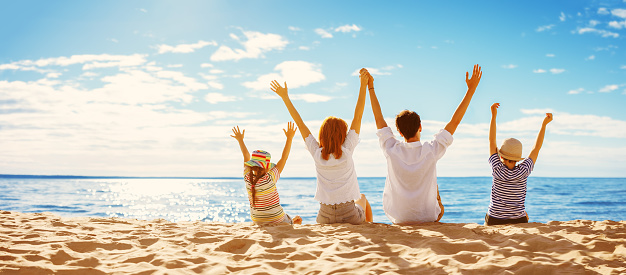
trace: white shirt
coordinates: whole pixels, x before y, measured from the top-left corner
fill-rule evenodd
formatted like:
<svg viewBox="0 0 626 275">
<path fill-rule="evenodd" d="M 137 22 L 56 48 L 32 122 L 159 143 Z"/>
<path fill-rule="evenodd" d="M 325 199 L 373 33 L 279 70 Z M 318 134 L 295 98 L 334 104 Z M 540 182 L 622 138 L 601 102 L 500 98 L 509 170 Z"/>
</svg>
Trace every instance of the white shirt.
<svg viewBox="0 0 626 275">
<path fill-rule="evenodd" d="M 353 151 L 359 141 L 358 135 L 354 130 L 350 130 L 347 135 L 342 147 L 342 156 L 337 160 L 332 153 L 327 161 L 322 158 L 322 149 L 316 139 L 312 134 L 305 139 L 305 143 L 315 162 L 317 177 L 317 190 L 314 198 L 318 201 L 325 204 L 338 204 L 352 201 L 360 198 L 360 192 L 359 188 L 353 160 Z"/>
<path fill-rule="evenodd" d="M 435 221 L 441 212 L 437 199 L 437 186 L 436 163 L 444 154 L 447 148 L 453 141 L 452 135 L 444 129 L 434 136 L 435 140 L 423 143 L 419 141 L 409 143 L 397 140 L 389 126 L 377 131 L 381 147 L 387 160 L 388 173 L 383 194 L 383 208 L 390 221 L 394 223 L 429 222 Z"/>
</svg>

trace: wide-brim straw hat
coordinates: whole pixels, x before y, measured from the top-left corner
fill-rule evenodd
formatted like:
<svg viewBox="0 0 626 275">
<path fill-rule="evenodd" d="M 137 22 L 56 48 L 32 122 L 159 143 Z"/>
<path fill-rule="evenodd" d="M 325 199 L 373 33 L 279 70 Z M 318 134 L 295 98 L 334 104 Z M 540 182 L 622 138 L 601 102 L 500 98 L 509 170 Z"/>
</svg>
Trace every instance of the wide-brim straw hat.
<svg viewBox="0 0 626 275">
<path fill-rule="evenodd" d="M 272 169 L 276 164 L 270 162 L 271 158 L 271 154 L 270 153 L 263 150 L 254 150 L 249 161 L 245 162 L 245 165 L 252 167 L 256 166 L 261 167 L 265 169 Z"/>
<path fill-rule="evenodd" d="M 498 151 L 499 156 L 505 159 L 511 160 L 514 161 L 519 161 L 525 159 L 521 157 L 522 153 L 522 143 L 518 140 L 514 138 L 508 138 L 503 141 L 502 145 Z"/>
</svg>

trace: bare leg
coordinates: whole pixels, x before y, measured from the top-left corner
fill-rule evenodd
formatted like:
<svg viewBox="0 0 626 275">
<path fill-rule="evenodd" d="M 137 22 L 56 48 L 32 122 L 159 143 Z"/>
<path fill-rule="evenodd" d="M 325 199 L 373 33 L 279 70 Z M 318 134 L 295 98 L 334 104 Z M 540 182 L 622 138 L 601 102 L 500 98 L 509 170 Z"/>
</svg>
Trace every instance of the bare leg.
<svg viewBox="0 0 626 275">
<path fill-rule="evenodd" d="M 436 222 L 440 221 L 443 216 L 444 212 L 444 207 L 441 201 L 440 195 L 439 194 L 439 190 L 437 186 L 437 198 L 439 206 L 440 206 L 441 212 L 438 217 L 436 221 Z"/>
<path fill-rule="evenodd" d="M 371 207 L 369 203 L 364 194 L 361 194 L 360 199 L 353 201 L 357 204 L 365 211 L 366 219 L 367 222 L 373 222 L 373 216 Z"/>
</svg>

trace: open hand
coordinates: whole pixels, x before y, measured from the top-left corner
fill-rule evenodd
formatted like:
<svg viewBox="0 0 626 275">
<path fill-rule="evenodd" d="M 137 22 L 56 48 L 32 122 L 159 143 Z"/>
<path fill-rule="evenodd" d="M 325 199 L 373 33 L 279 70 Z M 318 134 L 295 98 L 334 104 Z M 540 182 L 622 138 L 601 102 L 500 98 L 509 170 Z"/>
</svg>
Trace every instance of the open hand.
<svg viewBox="0 0 626 275">
<path fill-rule="evenodd" d="M 475 65 L 474 66 L 473 71 L 471 79 L 467 78 L 469 77 L 469 72 L 466 72 L 466 82 L 469 90 L 470 89 L 476 89 L 476 88 L 479 83 L 482 76 L 482 74 L 481 67 L 477 64 Z"/>
<path fill-rule="evenodd" d="M 296 132 L 297 128 L 293 122 L 288 122 L 288 125 L 287 130 L 283 129 L 284 132 L 288 139 L 289 138 L 293 138 Z"/>
<path fill-rule="evenodd" d="M 282 98 L 288 97 L 288 90 L 286 82 L 284 82 L 284 88 L 275 80 L 274 79 L 271 83 L 271 90 L 276 93 L 276 94 Z"/>
<path fill-rule="evenodd" d="M 544 119 L 543 123 L 546 124 L 547 124 L 553 120 L 553 114 L 551 113 L 546 113 L 546 117 Z"/>
<path fill-rule="evenodd" d="M 239 141 L 243 141 L 245 132 L 245 129 L 242 131 L 241 132 L 238 126 L 235 127 L 234 126 L 232 130 L 234 135 L 229 135 L 232 137 L 238 140 Z"/>
<path fill-rule="evenodd" d="M 493 103 L 491 106 L 491 110 L 492 116 L 496 116 L 497 114 L 497 108 L 499 108 L 500 104 L 501 103 Z"/>
</svg>

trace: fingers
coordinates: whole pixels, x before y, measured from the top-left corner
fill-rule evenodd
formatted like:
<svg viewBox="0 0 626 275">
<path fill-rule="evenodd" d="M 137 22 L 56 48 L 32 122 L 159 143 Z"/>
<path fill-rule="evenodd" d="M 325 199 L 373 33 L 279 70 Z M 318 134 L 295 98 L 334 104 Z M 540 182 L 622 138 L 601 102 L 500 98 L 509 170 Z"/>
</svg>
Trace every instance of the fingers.
<svg viewBox="0 0 626 275">
<path fill-rule="evenodd" d="M 470 81 L 469 80 L 469 72 L 466 71 L 466 82 Z"/>
<path fill-rule="evenodd" d="M 285 88 L 286 89 L 287 89 L 287 85 L 286 81 L 284 82 Z"/>
</svg>

